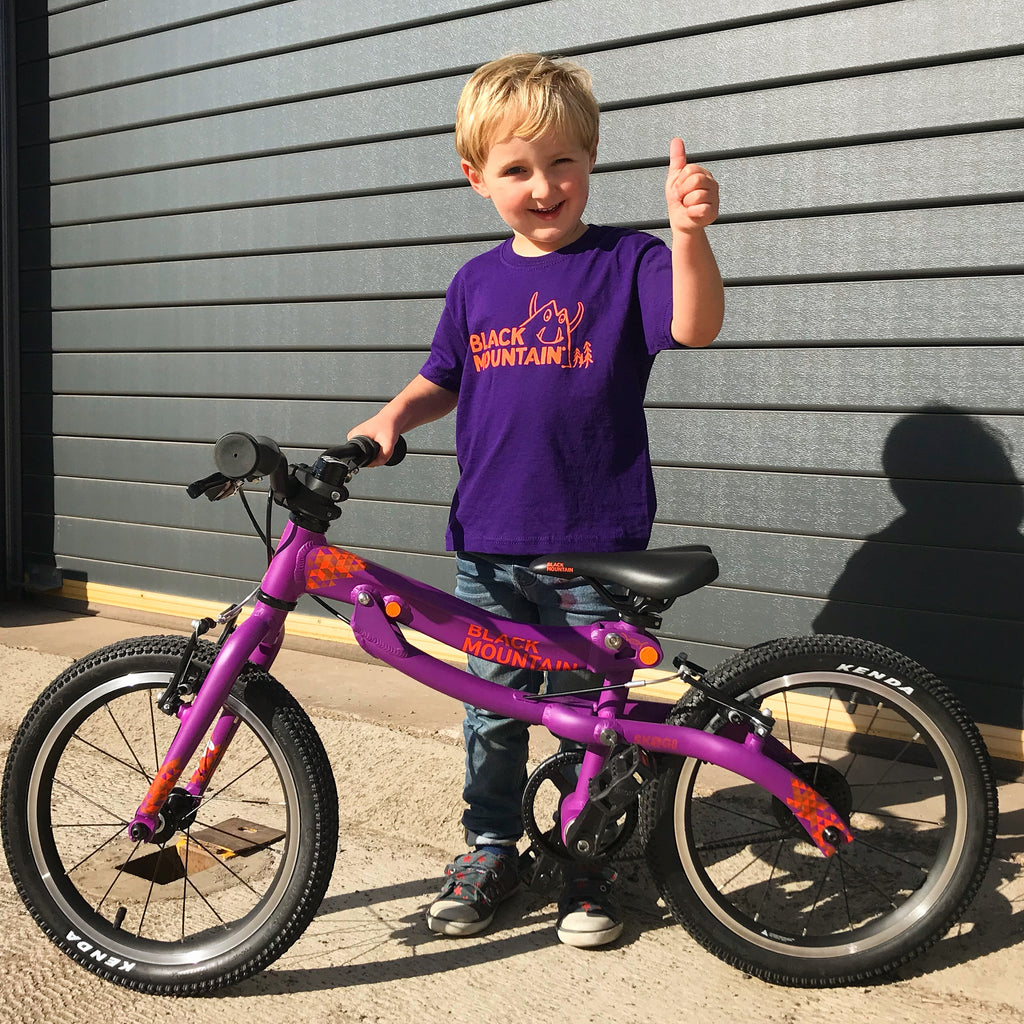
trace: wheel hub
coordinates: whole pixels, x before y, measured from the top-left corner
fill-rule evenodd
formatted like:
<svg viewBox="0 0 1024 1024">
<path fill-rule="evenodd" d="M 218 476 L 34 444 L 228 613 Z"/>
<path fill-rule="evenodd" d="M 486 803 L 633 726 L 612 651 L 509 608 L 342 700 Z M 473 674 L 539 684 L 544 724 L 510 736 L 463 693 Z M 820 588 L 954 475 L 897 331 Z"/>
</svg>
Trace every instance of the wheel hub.
<svg viewBox="0 0 1024 1024">
<path fill-rule="evenodd" d="M 178 831 L 187 831 L 193 824 L 202 801 L 181 787 L 177 787 L 172 790 L 160 814 L 161 825 L 152 838 L 152 842 L 158 845 L 164 844 Z"/>
</svg>

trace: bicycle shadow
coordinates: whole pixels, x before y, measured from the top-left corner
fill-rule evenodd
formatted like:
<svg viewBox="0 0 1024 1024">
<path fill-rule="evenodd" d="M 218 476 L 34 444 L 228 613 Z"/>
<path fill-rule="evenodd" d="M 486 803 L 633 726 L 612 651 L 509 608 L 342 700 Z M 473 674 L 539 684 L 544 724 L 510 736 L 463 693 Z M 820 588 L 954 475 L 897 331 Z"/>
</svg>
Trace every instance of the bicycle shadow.
<svg viewBox="0 0 1024 1024">
<path fill-rule="evenodd" d="M 946 968 L 968 964 L 1017 945 L 1024 939 L 1024 867 L 1021 863 L 1021 855 L 1024 851 L 1024 807 L 1000 816 L 1000 836 L 993 859 L 981 888 L 959 923 L 933 947 L 918 959 L 898 970 L 898 979 L 906 980 L 927 975 Z"/>
<path fill-rule="evenodd" d="M 977 720 L 1012 729 L 1024 728 L 1024 587 L 1024 536 L 1019 532 L 1024 515 L 1024 496 L 1008 440 L 990 425 L 951 406 L 934 405 L 902 417 L 889 432 L 881 458 L 882 468 L 903 512 L 881 530 L 867 537 L 845 566 L 813 624 L 815 632 L 857 636 L 884 644 L 920 662 L 950 685 Z"/>
<path fill-rule="evenodd" d="M 409 981 L 450 970 L 485 966 L 560 948 L 554 927 L 557 912 L 554 903 L 524 888 L 500 907 L 494 928 L 477 937 L 455 940 L 430 933 L 424 921 L 424 908 L 437 892 L 438 877 L 434 875 L 333 894 L 324 899 L 313 923 L 321 926 L 302 950 L 292 950 L 272 968 L 217 994 L 218 998 L 250 998 L 267 995 L 325 991 L 391 982 Z M 978 960 L 1018 943 L 1024 923 L 1024 872 L 1017 861 L 1024 852 L 1024 783 L 1013 796 L 1014 808 L 1002 817 L 999 843 L 987 878 L 959 924 L 921 957 L 889 976 L 864 984 L 883 986 L 895 980 L 907 980 Z M 616 947 L 633 945 L 645 932 L 679 927 L 657 902 L 657 890 L 634 844 L 623 852 L 635 854 L 613 862 L 620 873 L 619 898 L 624 911 L 625 930 Z"/>
<path fill-rule="evenodd" d="M 556 905 L 525 888 L 499 907 L 494 928 L 478 936 L 455 940 L 429 932 L 424 920 L 425 905 L 437 894 L 438 878 L 433 876 L 327 897 L 315 917 L 322 924 L 324 919 L 362 909 L 371 911 L 365 934 L 360 935 L 361 924 L 340 924 L 336 931 L 320 932 L 317 938 L 329 963 L 322 966 L 287 967 L 288 955 L 271 969 L 217 993 L 218 998 L 249 998 L 274 994 L 323 991 L 377 983 L 411 980 L 450 970 L 493 964 L 507 959 L 561 946 L 555 931 Z M 616 943 L 617 947 L 634 943 L 641 933 L 672 924 L 650 898 L 638 901 L 627 895 L 624 933 Z M 385 908 L 411 900 L 420 903 L 415 909 L 390 917 Z M 388 949 L 398 946 L 407 954 L 396 957 Z"/>
</svg>

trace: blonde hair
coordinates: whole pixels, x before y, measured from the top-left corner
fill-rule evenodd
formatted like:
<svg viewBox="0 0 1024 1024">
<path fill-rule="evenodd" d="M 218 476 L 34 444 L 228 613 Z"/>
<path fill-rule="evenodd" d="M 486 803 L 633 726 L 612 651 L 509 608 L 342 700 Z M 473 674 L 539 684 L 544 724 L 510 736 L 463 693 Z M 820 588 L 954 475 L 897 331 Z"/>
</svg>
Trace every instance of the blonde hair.
<svg viewBox="0 0 1024 1024">
<path fill-rule="evenodd" d="M 595 152 L 598 140 L 599 108 L 593 95 L 591 74 L 576 64 L 531 53 L 522 53 L 499 58 L 480 67 L 468 80 L 459 99 L 456 114 L 455 146 L 459 156 L 477 170 L 481 170 L 500 131 L 533 142 L 551 130 L 572 139 L 589 152 Z"/>
</svg>

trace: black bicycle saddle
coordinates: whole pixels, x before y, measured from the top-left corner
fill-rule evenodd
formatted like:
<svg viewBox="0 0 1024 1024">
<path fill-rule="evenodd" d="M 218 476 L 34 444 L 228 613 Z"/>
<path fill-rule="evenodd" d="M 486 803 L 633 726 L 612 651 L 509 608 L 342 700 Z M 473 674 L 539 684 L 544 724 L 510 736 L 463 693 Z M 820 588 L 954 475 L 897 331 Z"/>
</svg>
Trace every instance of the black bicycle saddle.
<svg viewBox="0 0 1024 1024">
<path fill-rule="evenodd" d="M 657 599 L 672 599 L 694 591 L 714 581 L 719 573 L 718 562 L 708 545 L 695 544 L 628 552 L 592 553 L 557 553 L 538 557 L 528 566 L 531 571 L 565 578 L 586 577 L 620 585 L 633 592 Z"/>
</svg>

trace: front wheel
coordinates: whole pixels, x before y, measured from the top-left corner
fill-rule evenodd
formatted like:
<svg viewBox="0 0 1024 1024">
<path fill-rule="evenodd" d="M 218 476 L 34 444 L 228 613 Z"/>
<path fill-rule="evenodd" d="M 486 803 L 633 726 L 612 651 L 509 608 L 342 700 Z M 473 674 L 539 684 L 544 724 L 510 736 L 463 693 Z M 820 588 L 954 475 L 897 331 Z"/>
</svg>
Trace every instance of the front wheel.
<svg viewBox="0 0 1024 1024">
<path fill-rule="evenodd" d="M 842 637 L 818 636 L 774 641 L 745 651 L 707 675 L 707 682 L 723 695 L 772 712 L 776 723 L 773 735 L 800 759 L 796 773 L 821 792 L 849 824 L 855 839 L 829 859 L 821 856 L 786 806 L 743 777 L 695 759 L 666 759 L 665 769 L 643 807 L 642 828 L 651 869 L 670 911 L 705 947 L 725 961 L 769 982 L 802 986 L 850 985 L 890 972 L 936 942 L 962 914 L 982 882 L 993 849 L 997 818 L 996 791 L 987 753 L 977 729 L 950 693 L 918 664 L 878 645 Z M 669 720 L 714 732 L 728 727 L 723 709 L 707 699 L 683 698 Z"/>
<path fill-rule="evenodd" d="M 237 721 L 237 729 L 197 811 L 183 790 L 173 793 L 163 813 L 172 820 L 152 843 L 133 843 L 126 830 L 173 737 L 178 722 L 155 707 L 177 666 L 186 641 L 175 637 L 148 637 L 111 645 L 71 665 L 36 701 L 13 741 L 2 784 L 3 840 L 11 874 L 25 903 L 47 936 L 67 955 L 94 973 L 127 987 L 151 993 L 195 994 L 241 979 L 267 966 L 296 941 L 318 908 L 330 878 L 337 844 L 337 797 L 329 763 L 312 723 L 290 695 L 265 672 L 247 666 L 232 690 L 223 710 Z M 216 652 L 212 644 L 201 642 L 192 663 L 205 672 Z"/>
</svg>

